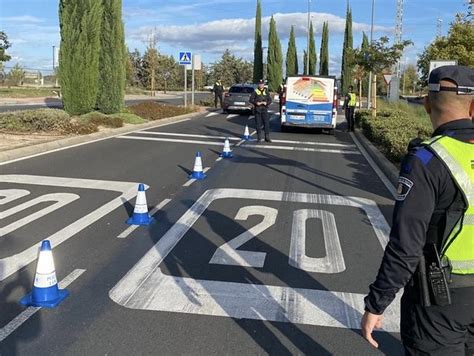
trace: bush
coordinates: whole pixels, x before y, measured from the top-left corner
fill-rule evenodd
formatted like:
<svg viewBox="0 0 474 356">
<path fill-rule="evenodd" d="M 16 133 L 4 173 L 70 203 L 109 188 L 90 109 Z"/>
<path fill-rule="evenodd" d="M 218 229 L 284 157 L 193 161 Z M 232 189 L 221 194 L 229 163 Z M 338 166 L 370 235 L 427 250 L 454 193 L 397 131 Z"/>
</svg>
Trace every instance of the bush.
<svg viewBox="0 0 474 356">
<path fill-rule="evenodd" d="M 187 114 L 193 112 L 192 109 L 179 106 L 160 104 L 156 102 L 152 101 L 148 101 L 127 107 L 128 111 L 145 119 L 150 120 L 158 120 L 170 117 Z"/>
<path fill-rule="evenodd" d="M 396 163 L 400 162 L 404 155 L 406 154 L 408 145 L 411 140 L 418 137 L 425 139 L 430 137 L 433 130 L 430 121 L 426 117 L 413 115 L 402 109 L 392 108 L 387 108 L 377 112 L 377 117 L 372 117 L 371 112 L 367 110 L 363 110 L 356 112 L 356 122 L 358 126 L 362 128 L 365 136 L 376 145 L 377 145 L 388 159 Z"/>
<path fill-rule="evenodd" d="M 114 116 L 122 119 L 124 123 L 131 124 L 142 124 L 148 122 L 148 120 L 142 118 L 132 113 L 122 112 L 123 113 L 114 114 Z"/>
<path fill-rule="evenodd" d="M 101 126 L 111 128 L 117 128 L 123 126 L 123 119 L 115 115 L 106 115 L 102 113 L 98 112 L 91 112 L 80 117 L 82 121 L 93 124 L 97 126 Z"/>
</svg>

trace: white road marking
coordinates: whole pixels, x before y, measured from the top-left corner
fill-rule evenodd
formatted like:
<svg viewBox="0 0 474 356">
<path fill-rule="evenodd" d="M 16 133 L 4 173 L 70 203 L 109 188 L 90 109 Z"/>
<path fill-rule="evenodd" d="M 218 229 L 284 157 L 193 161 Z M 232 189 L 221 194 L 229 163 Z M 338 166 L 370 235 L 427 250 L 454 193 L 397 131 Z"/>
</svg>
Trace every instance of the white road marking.
<svg viewBox="0 0 474 356">
<path fill-rule="evenodd" d="M 355 150 L 356 146 L 355 145 L 347 144 L 328 143 L 322 142 L 318 142 L 300 141 L 280 140 L 271 140 L 275 143 L 291 144 L 300 145 L 311 145 L 322 146 L 339 147 L 354 148 Z"/>
<path fill-rule="evenodd" d="M 0 343 L 4 340 L 24 323 L 32 316 L 42 308 L 40 307 L 32 307 L 30 306 L 2 328 L 0 330 Z M 75 280 L 83 274 L 87 270 L 83 269 L 76 269 L 58 283 L 59 288 L 62 289 L 66 288 Z"/>
<path fill-rule="evenodd" d="M 22 189 L 2 189 L 4 190 L 0 190 L 0 197 L 4 197 L 0 200 L 0 205 L 3 205 L 15 200 L 19 199 L 30 194 L 30 191 Z"/>
<path fill-rule="evenodd" d="M 349 150 L 340 150 L 324 149 L 320 149 L 304 147 L 283 146 L 271 145 L 252 144 L 248 144 L 244 146 L 248 148 L 267 149 L 281 150 L 292 151 L 317 152 L 323 153 L 342 154 L 347 154 L 360 155 L 361 153 L 357 151 Z"/>
<path fill-rule="evenodd" d="M 123 239 L 128 237 L 131 233 L 137 229 L 141 225 L 131 225 L 125 230 L 120 234 L 116 237 Z M 165 206 L 172 200 L 170 199 L 165 199 L 156 206 L 149 212 L 149 215 L 152 216 Z"/>
<path fill-rule="evenodd" d="M 121 195 L 55 233 L 48 237 L 51 243 L 52 249 L 97 221 L 137 195 L 138 183 L 128 182 L 106 181 L 83 179 L 54 177 L 23 175 L 0 175 L 0 182 L 21 184 L 26 185 L 38 185 L 58 187 L 76 188 L 100 190 L 113 191 L 121 193 Z M 0 281 L 4 280 L 11 275 L 27 265 L 37 259 L 38 249 L 37 243 L 17 254 L 0 259 Z"/>
<path fill-rule="evenodd" d="M 166 138 L 145 137 L 135 136 L 119 136 L 118 139 L 125 139 L 138 140 L 149 141 L 170 142 L 180 143 L 195 144 L 205 145 L 218 146 L 224 146 L 224 142 L 201 141 L 195 140 L 170 139 Z"/>
<path fill-rule="evenodd" d="M 363 294 L 296 288 L 218 281 L 199 280 L 163 275 L 159 265 L 180 241 L 213 201 L 220 199 L 246 199 L 293 202 L 325 205 L 347 206 L 362 209 L 367 216 L 382 247 L 386 246 L 390 229 L 385 219 L 374 201 L 357 197 L 346 197 L 330 195 L 237 189 L 215 189 L 206 191 L 195 203 L 115 286 L 109 293 L 110 298 L 120 305 L 131 309 L 154 310 L 205 315 L 211 315 L 297 323 L 304 324 L 359 329 L 361 317 L 364 309 Z M 394 332 L 399 331 L 399 298 L 385 311 L 384 330 Z"/>
<path fill-rule="evenodd" d="M 357 147 L 361 153 L 365 158 L 369 164 L 386 187 L 389 192 L 393 197 L 394 198 L 397 196 L 396 189 L 385 174 L 383 172 L 374 161 L 369 154 L 362 145 L 354 134 L 351 131 L 350 135 L 352 138 Z"/>
<path fill-rule="evenodd" d="M 241 115 L 235 114 L 230 114 L 228 115 L 227 115 L 226 119 L 228 119 L 240 116 Z"/>
<path fill-rule="evenodd" d="M 302 209 L 294 212 L 291 237 L 289 264 L 295 267 L 309 272 L 326 273 L 338 273 L 343 272 L 346 268 L 341 247 L 336 225 L 334 214 L 330 212 L 321 210 L 314 210 Z M 313 258 L 306 255 L 306 239 L 318 237 L 313 235 L 310 236 L 306 234 L 306 227 L 308 219 L 318 219 L 322 221 L 324 243 L 326 256 L 321 258 Z"/>
<path fill-rule="evenodd" d="M 218 136 L 206 135 L 191 134 L 175 133 L 162 132 L 146 131 L 141 131 L 138 133 L 143 134 L 151 135 L 170 136 L 187 137 L 198 138 L 217 139 L 226 140 L 224 139 L 229 139 L 229 141 L 240 141 L 241 139 L 237 137 Z"/>
<path fill-rule="evenodd" d="M 219 115 L 221 113 L 216 112 L 212 112 L 208 114 L 204 117 L 210 117 Z"/>
<path fill-rule="evenodd" d="M 46 202 L 56 202 L 36 212 L 18 220 L 4 227 L 0 228 L 0 238 L 11 232 L 40 218 L 80 198 L 78 194 L 64 193 L 56 193 L 54 194 L 46 194 L 4 211 L 0 217 L 0 220 L 8 217 L 38 204 Z"/>
<path fill-rule="evenodd" d="M 188 187 L 197 180 L 193 178 L 192 178 L 187 181 L 187 182 L 183 184 L 183 187 Z M 210 170 L 211 167 L 207 167 L 203 169 L 204 174 L 205 173 Z"/>
<path fill-rule="evenodd" d="M 31 155 L 10 160 L 4 162 L 0 162 L 0 166 L 36 157 L 68 149 L 101 141 L 109 139 L 118 137 L 124 135 L 121 133 L 113 136 L 106 137 L 77 144 L 59 148 Z M 149 127 L 152 128 L 162 127 L 179 123 L 191 120 L 190 118 L 185 119 L 169 123 L 161 124 L 156 125 L 158 126 Z M 130 132 L 127 133 L 132 133 L 140 131 L 144 129 L 138 129 Z"/>
<path fill-rule="evenodd" d="M 212 264 L 231 265 L 238 266 L 262 268 L 264 265 L 266 253 L 253 251 L 237 250 L 237 249 L 275 224 L 279 210 L 264 206 L 248 206 L 240 209 L 236 215 L 235 220 L 241 221 L 245 221 L 252 215 L 263 216 L 263 220 L 258 224 L 226 243 L 217 248 L 217 249 L 208 263 Z"/>
</svg>

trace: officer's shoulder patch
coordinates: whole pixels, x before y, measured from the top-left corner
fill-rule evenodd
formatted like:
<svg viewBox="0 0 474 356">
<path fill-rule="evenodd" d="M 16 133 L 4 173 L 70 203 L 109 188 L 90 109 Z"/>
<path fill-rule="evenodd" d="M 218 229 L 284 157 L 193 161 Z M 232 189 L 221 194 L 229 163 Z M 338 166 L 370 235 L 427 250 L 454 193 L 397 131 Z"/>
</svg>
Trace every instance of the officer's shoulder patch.
<svg viewBox="0 0 474 356">
<path fill-rule="evenodd" d="M 421 161 L 424 166 L 426 166 L 431 160 L 434 156 L 434 155 L 429 149 L 425 148 L 419 148 L 415 153 L 414 155 Z"/>
<path fill-rule="evenodd" d="M 404 201 L 405 199 L 408 195 L 412 188 L 414 184 L 411 180 L 405 177 L 399 177 L 397 190 L 396 193 L 395 199 L 398 201 Z"/>
</svg>

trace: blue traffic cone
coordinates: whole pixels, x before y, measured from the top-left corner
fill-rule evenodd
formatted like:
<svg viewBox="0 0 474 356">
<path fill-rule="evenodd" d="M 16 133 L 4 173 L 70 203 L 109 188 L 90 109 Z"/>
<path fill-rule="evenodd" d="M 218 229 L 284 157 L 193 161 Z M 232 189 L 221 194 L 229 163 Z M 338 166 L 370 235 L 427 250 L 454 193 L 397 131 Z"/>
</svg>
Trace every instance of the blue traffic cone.
<svg viewBox="0 0 474 356">
<path fill-rule="evenodd" d="M 243 140 L 250 141 L 251 139 L 251 137 L 249 131 L 248 125 L 245 126 L 244 135 L 242 137 Z"/>
<path fill-rule="evenodd" d="M 53 257 L 51 247 L 49 240 L 44 240 L 41 245 L 33 288 L 32 292 L 23 297 L 20 301 L 21 304 L 27 306 L 41 307 L 54 308 L 70 294 L 67 290 L 58 288 Z"/>
<path fill-rule="evenodd" d="M 230 148 L 230 145 L 229 140 L 227 137 L 225 140 L 223 151 L 221 155 L 219 155 L 223 158 L 232 158 L 233 156 L 232 152 Z"/>
<path fill-rule="evenodd" d="M 148 225 L 154 220 L 148 213 L 148 207 L 145 193 L 145 189 L 144 184 L 139 184 L 137 196 L 133 214 L 126 222 L 127 224 L 132 225 Z"/>
<path fill-rule="evenodd" d="M 189 177 L 198 180 L 202 180 L 206 178 L 206 176 L 203 171 L 202 161 L 202 157 L 200 152 L 197 152 L 196 154 L 193 172 L 192 173 Z"/>
</svg>

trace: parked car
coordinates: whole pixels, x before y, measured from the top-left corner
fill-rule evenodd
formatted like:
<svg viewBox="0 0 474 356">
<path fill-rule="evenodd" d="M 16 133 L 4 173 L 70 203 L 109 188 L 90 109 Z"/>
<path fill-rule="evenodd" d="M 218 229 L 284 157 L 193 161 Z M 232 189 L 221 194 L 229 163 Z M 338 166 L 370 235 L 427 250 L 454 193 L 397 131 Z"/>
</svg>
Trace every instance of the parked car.
<svg viewBox="0 0 474 356">
<path fill-rule="evenodd" d="M 226 114 L 230 111 L 237 111 L 241 112 L 248 111 L 252 111 L 253 107 L 249 100 L 251 95 L 255 90 L 257 86 L 254 84 L 235 84 L 229 88 L 228 92 L 226 92 L 224 96 L 223 110 Z"/>
</svg>

